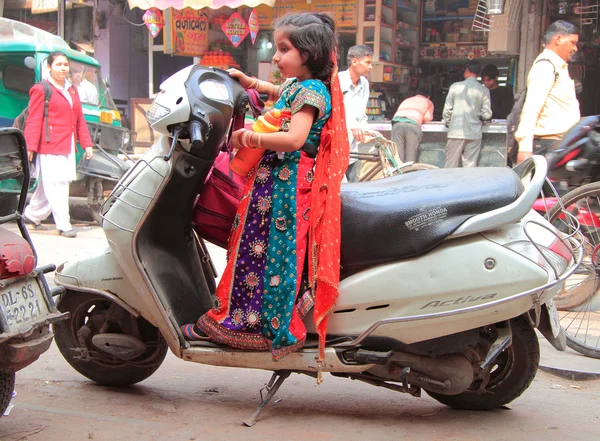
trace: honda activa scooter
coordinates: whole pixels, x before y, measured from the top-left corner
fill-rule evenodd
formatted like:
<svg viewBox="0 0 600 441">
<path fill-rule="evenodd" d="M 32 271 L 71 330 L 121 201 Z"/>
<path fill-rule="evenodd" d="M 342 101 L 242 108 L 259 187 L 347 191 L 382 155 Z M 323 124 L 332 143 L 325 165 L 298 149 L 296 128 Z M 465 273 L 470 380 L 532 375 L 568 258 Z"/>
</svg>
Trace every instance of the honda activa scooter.
<svg viewBox="0 0 600 441">
<path fill-rule="evenodd" d="M 70 320 L 54 325 L 57 345 L 68 362 L 83 375 L 103 385 L 122 386 L 145 380 L 161 365 L 168 347 L 180 359 L 204 364 L 273 371 L 265 399 L 245 424 L 251 425 L 290 372 L 316 376 L 319 370 L 418 396 L 422 389 L 441 402 L 460 409 L 495 409 L 515 399 L 529 386 L 536 373 L 540 356 L 535 327 L 560 351 L 566 346 L 551 299 L 581 261 L 581 246 L 576 236 L 566 237 L 531 209 L 548 171 L 545 158 L 534 156 L 513 170 L 506 168 L 442 169 L 421 171 L 377 181 L 343 186 L 341 265 L 342 273 L 338 303 L 330 316 L 324 362 L 319 368 L 316 330 L 310 313 L 304 318 L 308 331 L 306 347 L 274 363 L 270 352 L 249 352 L 207 342 L 187 342 L 180 333 L 180 325 L 193 322 L 213 306 L 216 274 L 204 242 L 192 228 L 192 208 L 219 151 L 227 145 L 232 117 L 245 111 L 247 97 L 243 88 L 224 71 L 193 65 L 165 80 L 147 116 L 154 130 L 163 134 L 118 184 L 102 208 L 103 224 L 109 247 L 101 253 L 68 261 L 58 267 L 54 281 L 65 290 L 58 301 L 59 310 L 72 313 Z M 532 176 L 525 188 L 521 178 Z"/>
</svg>

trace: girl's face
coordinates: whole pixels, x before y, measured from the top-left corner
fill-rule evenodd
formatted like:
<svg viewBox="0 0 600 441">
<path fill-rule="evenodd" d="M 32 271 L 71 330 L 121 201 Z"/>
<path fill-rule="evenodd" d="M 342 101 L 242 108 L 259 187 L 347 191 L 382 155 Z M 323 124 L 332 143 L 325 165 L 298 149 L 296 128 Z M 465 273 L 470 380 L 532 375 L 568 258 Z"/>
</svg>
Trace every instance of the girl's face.
<svg viewBox="0 0 600 441">
<path fill-rule="evenodd" d="M 310 71 L 304 64 L 304 60 L 299 51 L 294 47 L 285 33 L 279 30 L 273 32 L 276 51 L 272 61 L 275 63 L 283 78 L 291 78 L 295 77 L 299 81 L 312 78 L 312 75 Z"/>
<path fill-rule="evenodd" d="M 50 75 L 56 82 L 63 83 L 65 79 L 69 76 L 69 71 L 70 71 L 68 59 L 64 56 L 57 56 L 53 61 L 53 62 L 50 66 Z"/>
</svg>

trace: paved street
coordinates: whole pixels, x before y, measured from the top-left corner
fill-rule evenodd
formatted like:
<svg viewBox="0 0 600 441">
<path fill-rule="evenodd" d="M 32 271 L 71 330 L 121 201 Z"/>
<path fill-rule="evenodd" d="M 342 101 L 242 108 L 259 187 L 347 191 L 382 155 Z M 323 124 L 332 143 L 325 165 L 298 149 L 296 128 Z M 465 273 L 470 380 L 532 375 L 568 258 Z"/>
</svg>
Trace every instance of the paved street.
<svg viewBox="0 0 600 441">
<path fill-rule="evenodd" d="M 241 422 L 250 416 L 259 401 L 259 390 L 271 375 L 267 372 L 211 367 L 184 362 L 169 354 L 160 369 L 151 377 L 138 385 L 125 389 L 103 388 L 89 381 L 72 369 L 53 346 L 40 360 L 18 374 L 14 407 L 9 416 L 0 419 L 0 441 L 67 441 L 100 440 L 104 441 L 205 440 L 321 440 L 502 441 L 537 440 L 552 441 L 597 439 L 600 425 L 600 380 L 580 382 L 566 380 L 541 371 L 528 391 L 506 408 L 490 412 L 462 412 L 449 409 L 425 395 L 420 399 L 351 381 L 326 376 L 323 384 L 317 387 L 313 378 L 293 374 L 284 384 L 278 395 L 282 400 L 266 408 L 256 426 L 246 429 Z M 104 247 L 101 228 L 76 225 L 79 237 L 73 240 L 60 237 L 54 231 L 32 232 L 42 264 L 58 263 L 85 249 Z M 218 258 L 222 268 L 224 253 L 219 249 Z"/>
</svg>

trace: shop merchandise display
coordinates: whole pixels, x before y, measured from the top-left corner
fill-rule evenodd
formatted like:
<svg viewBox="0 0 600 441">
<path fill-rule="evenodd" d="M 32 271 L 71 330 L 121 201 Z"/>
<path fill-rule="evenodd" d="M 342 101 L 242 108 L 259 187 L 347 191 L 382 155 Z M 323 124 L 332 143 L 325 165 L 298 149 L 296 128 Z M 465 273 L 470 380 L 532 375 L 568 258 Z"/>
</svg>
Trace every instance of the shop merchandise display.
<svg viewBox="0 0 600 441">
<path fill-rule="evenodd" d="M 205 53 L 200 62 L 200 65 L 205 66 L 209 66 L 222 69 L 235 68 L 239 69 L 240 66 L 229 52 L 223 51 L 210 51 Z"/>
</svg>

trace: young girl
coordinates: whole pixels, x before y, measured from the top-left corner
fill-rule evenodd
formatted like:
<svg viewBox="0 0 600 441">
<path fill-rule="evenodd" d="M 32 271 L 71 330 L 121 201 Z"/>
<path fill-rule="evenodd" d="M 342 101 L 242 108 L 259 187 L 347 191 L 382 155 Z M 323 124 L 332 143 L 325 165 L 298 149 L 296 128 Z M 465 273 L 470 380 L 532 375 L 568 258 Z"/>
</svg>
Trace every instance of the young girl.
<svg viewBox="0 0 600 441">
<path fill-rule="evenodd" d="M 284 123 L 282 131 L 275 133 L 256 133 L 242 128 L 233 134 L 234 146 L 265 149 L 265 155 L 251 173 L 251 178 L 238 210 L 229 246 L 228 264 L 216 292 L 217 299 L 214 308 L 199 319 L 195 325 L 183 325 L 182 331 L 187 340 L 207 339 L 241 349 L 254 350 L 271 350 L 275 360 L 302 347 L 306 338 L 306 329 L 301 319 L 315 302 L 314 289 L 297 300 L 304 263 L 309 249 L 312 284 L 316 285 L 316 269 L 326 278 L 322 288 L 333 288 L 336 293 L 329 292 L 319 303 L 319 286 L 316 290 L 316 302 L 320 306 L 316 323 L 326 324 L 326 317 L 335 301 L 339 276 L 339 187 L 348 162 L 348 143 L 343 121 L 343 99 L 337 78 L 337 36 L 333 19 L 326 14 L 300 13 L 282 17 L 275 23 L 273 36 L 276 50 L 273 60 L 284 78 L 289 79 L 280 87 L 250 77 L 232 68 L 230 75 L 238 79 L 241 85 L 268 94 L 277 109 L 292 115 L 290 120 Z M 321 262 L 317 259 L 321 253 L 321 248 L 334 253 Z M 331 129 L 334 120 L 339 133 L 333 130 L 323 133 L 325 125 Z M 310 191 L 317 185 L 318 191 Z M 326 243 L 320 241 L 326 236 Z"/>
<path fill-rule="evenodd" d="M 42 221 L 52 214 L 60 235 L 72 238 L 77 236 L 70 223 L 69 208 L 69 183 L 76 178 L 75 147 L 76 138 L 85 150 L 87 160 L 93 156 L 92 141 L 83 114 L 82 106 L 76 89 L 67 81 L 70 71 L 69 60 L 63 52 L 56 51 L 50 54 L 47 59 L 49 76 L 47 80 L 53 90 L 48 107 L 48 135 L 46 131 L 46 123 L 44 113 L 44 89 L 42 84 L 35 84 L 30 91 L 30 106 L 24 132 L 30 161 L 34 160 L 32 155 L 37 152 L 37 187 L 24 213 L 25 220 L 39 229 Z"/>
</svg>

